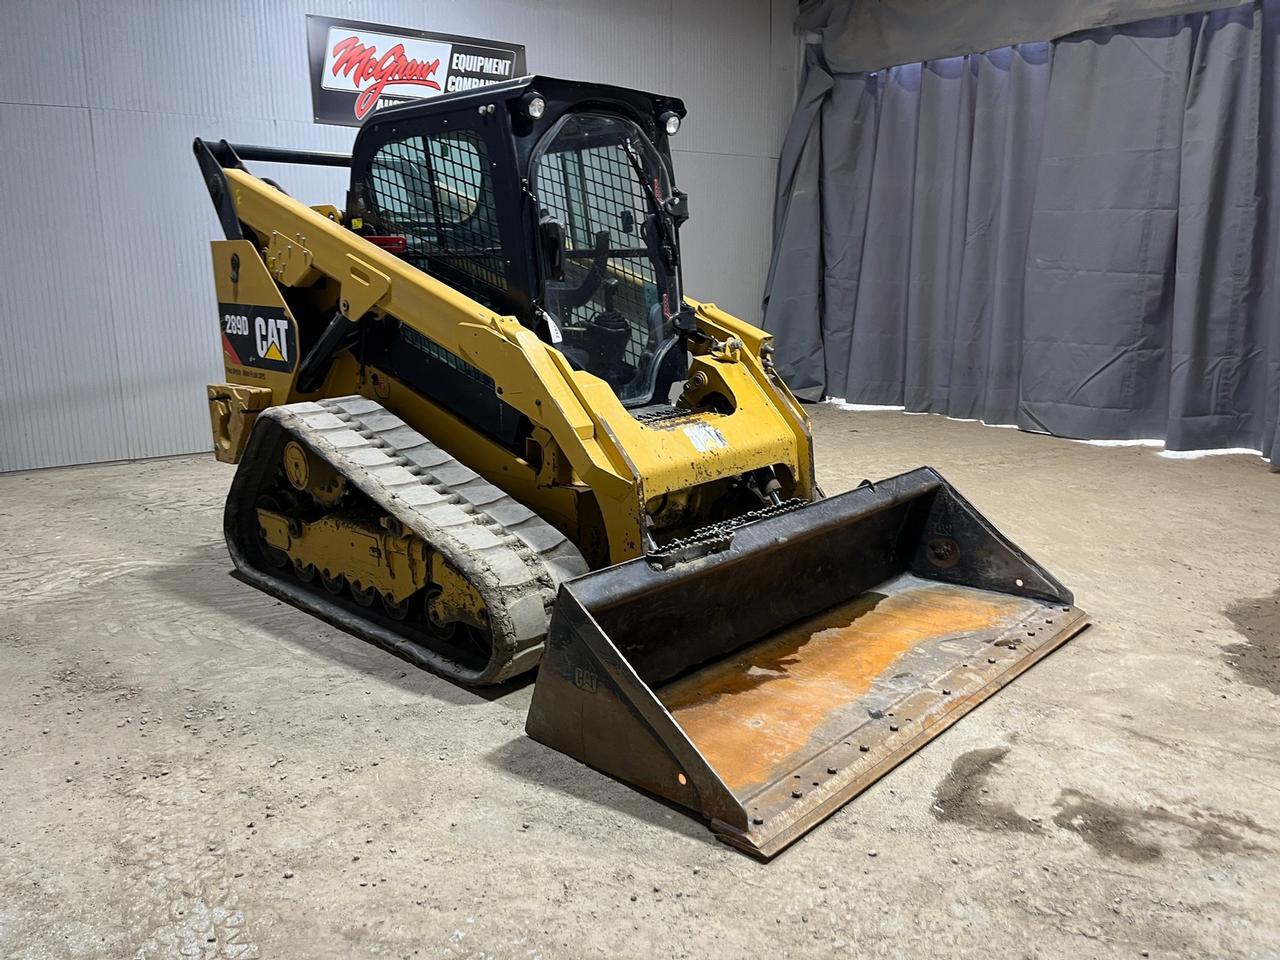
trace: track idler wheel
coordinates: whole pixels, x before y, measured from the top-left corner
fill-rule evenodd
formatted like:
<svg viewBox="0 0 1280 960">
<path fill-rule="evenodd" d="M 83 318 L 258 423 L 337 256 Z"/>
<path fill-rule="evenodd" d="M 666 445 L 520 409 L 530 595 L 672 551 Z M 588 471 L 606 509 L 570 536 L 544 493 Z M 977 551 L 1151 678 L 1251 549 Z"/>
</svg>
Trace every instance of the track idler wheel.
<svg viewBox="0 0 1280 960">
<path fill-rule="evenodd" d="M 432 601 L 440 594 L 440 588 L 434 585 L 427 588 L 423 593 L 423 608 L 427 632 L 437 641 L 464 649 L 468 648 L 485 657 L 490 656 L 492 651 L 492 639 L 487 628 L 480 628 L 457 620 L 442 622 L 433 615 L 434 606 Z"/>
<path fill-rule="evenodd" d="M 380 597 L 382 607 L 385 613 L 392 619 L 398 621 L 404 621 L 408 616 L 411 608 L 409 598 L 397 602 L 388 594 L 383 593 Z"/>
<path fill-rule="evenodd" d="M 442 622 L 434 614 L 434 601 L 441 591 L 439 587 L 430 586 L 423 592 L 423 615 L 428 631 L 433 638 L 442 642 L 453 644 L 458 642 L 461 629 L 463 625 L 456 621 Z"/>
</svg>

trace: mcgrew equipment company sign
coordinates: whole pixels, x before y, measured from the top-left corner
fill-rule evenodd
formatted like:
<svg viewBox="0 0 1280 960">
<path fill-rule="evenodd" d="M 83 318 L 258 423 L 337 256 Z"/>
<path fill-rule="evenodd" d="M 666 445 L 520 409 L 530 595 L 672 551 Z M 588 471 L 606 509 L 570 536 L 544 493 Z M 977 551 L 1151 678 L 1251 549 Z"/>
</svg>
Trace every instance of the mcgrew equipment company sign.
<svg viewBox="0 0 1280 960">
<path fill-rule="evenodd" d="M 356 126 L 376 110 L 418 98 L 430 97 L 512 79 L 525 73 L 525 46 L 361 22 L 308 15 L 307 24 L 314 120 L 318 122 Z"/>
</svg>

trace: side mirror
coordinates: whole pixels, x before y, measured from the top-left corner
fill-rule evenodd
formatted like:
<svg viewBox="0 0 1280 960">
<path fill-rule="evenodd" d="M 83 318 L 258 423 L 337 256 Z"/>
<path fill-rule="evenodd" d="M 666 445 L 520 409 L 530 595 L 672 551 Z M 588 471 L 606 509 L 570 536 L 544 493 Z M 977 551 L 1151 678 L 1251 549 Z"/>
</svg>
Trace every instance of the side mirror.
<svg viewBox="0 0 1280 960">
<path fill-rule="evenodd" d="M 539 221 L 539 233 L 542 252 L 548 271 L 549 278 L 554 281 L 561 281 L 565 280 L 564 265 L 564 232 L 562 224 L 550 217 Z"/>
</svg>

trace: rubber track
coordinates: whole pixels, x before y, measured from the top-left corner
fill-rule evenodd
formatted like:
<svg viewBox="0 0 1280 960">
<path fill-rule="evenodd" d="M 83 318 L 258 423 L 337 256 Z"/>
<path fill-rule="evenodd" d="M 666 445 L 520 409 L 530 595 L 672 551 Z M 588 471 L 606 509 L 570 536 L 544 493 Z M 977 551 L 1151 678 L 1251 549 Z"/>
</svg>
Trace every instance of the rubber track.
<svg viewBox="0 0 1280 960">
<path fill-rule="evenodd" d="M 241 575 L 256 585 L 388 649 L 422 667 L 468 685 L 496 684 L 533 668 L 539 661 L 558 584 L 588 571 L 579 550 L 560 531 L 424 437 L 379 404 L 358 395 L 272 407 L 260 414 L 228 499 L 226 528 L 229 549 Z M 251 562 L 256 553 L 235 542 L 242 530 L 251 529 L 237 514 L 252 507 L 275 466 L 267 461 L 280 448 L 279 431 L 284 431 L 333 466 L 355 488 L 441 554 L 477 588 L 485 602 L 493 640 L 493 656 L 485 669 L 473 669 L 428 646 L 428 635 L 409 636 L 353 612 L 350 607 L 284 573 Z"/>
</svg>

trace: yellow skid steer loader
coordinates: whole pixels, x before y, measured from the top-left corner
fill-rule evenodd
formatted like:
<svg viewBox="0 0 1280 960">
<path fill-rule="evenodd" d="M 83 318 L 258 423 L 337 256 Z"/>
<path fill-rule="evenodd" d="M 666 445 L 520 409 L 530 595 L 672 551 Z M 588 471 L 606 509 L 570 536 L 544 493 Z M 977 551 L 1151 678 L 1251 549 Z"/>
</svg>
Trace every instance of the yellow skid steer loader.
<svg viewBox="0 0 1280 960">
<path fill-rule="evenodd" d="M 680 100 L 595 84 L 529 77 L 378 111 L 360 129 L 351 157 L 196 140 L 193 148 L 225 237 L 211 245 L 227 380 L 207 389 L 217 457 L 239 465 L 225 507 L 225 538 L 241 578 L 461 685 L 496 684 L 541 665 L 527 724 L 528 735 L 589 765 L 702 814 L 725 842 L 770 857 L 1085 625 L 1067 590 L 991 526 L 929 467 L 825 499 L 816 484 L 808 418 L 773 369 L 769 334 L 683 293 L 679 236 L 689 203 L 675 183 L 669 146 L 686 112 Z M 344 206 L 307 206 L 243 166 L 258 161 L 349 166 L 350 184 Z"/>
</svg>

